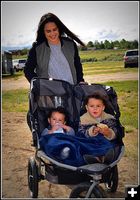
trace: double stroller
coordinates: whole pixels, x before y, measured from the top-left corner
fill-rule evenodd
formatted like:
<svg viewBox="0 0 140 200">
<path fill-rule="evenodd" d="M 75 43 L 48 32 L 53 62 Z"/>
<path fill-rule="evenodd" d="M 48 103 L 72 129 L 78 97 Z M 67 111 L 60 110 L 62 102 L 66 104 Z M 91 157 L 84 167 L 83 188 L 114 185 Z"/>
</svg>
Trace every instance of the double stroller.
<svg viewBox="0 0 140 200">
<path fill-rule="evenodd" d="M 124 145 L 122 139 L 124 136 L 124 128 L 121 124 L 119 120 L 120 114 L 119 107 L 117 101 L 117 95 L 115 91 L 112 87 L 99 84 L 82 84 L 72 85 L 65 81 L 58 80 L 54 79 L 38 78 L 34 78 L 31 82 L 30 88 L 29 99 L 29 111 L 27 121 L 32 133 L 33 146 L 35 147 L 35 155 L 29 158 L 28 163 L 28 186 L 30 191 L 30 195 L 33 199 L 38 197 L 38 188 L 40 180 L 46 180 L 51 183 L 55 184 L 59 184 L 66 185 L 71 188 L 71 192 L 68 198 L 101 198 L 105 197 L 105 191 L 101 185 L 101 184 L 105 184 L 106 191 L 115 192 L 118 186 L 118 169 L 117 164 L 123 155 L 124 151 Z M 118 123 L 118 129 L 120 137 L 118 140 L 118 152 L 114 160 L 110 164 L 100 163 L 88 162 L 87 158 L 87 164 L 77 167 L 65 164 L 54 159 L 48 156 L 40 147 L 39 140 L 41 136 L 41 132 L 49 125 L 47 120 L 49 112 L 51 108 L 61 106 L 65 108 L 69 114 L 69 118 L 67 124 L 73 128 L 77 133 L 79 122 L 80 117 L 85 111 L 83 103 L 86 96 L 91 94 L 95 91 L 100 91 L 108 97 L 108 101 L 107 106 L 105 111 L 115 116 Z"/>
</svg>

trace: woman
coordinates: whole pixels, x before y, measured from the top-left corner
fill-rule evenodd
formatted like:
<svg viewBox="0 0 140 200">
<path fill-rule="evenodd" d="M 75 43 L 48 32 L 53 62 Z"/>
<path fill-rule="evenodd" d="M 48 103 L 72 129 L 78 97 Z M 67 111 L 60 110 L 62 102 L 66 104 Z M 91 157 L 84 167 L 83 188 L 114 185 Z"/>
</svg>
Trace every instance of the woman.
<svg viewBox="0 0 140 200">
<path fill-rule="evenodd" d="M 37 33 L 36 42 L 34 42 L 32 47 L 29 52 L 28 58 L 24 70 L 25 76 L 29 82 L 30 82 L 33 77 L 41 77 L 57 79 L 64 80 L 72 84 L 76 84 L 84 81 L 83 76 L 83 72 L 78 51 L 76 44 L 74 40 L 80 44 L 80 45 L 84 46 L 84 43 L 73 33 L 63 24 L 57 16 L 51 13 L 49 13 L 42 16 L 39 23 Z"/>
</svg>

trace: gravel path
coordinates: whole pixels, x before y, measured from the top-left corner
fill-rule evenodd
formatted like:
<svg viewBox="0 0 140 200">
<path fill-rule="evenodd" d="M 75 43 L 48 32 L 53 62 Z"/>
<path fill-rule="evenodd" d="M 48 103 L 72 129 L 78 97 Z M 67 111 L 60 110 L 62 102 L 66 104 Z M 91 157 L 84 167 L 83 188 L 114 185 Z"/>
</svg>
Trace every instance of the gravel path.
<svg viewBox="0 0 140 200">
<path fill-rule="evenodd" d="M 122 73 L 118 72 L 120 73 L 106 74 L 100 74 L 91 76 L 91 75 L 84 76 L 85 81 L 89 83 L 100 83 L 108 81 L 114 81 L 131 80 L 138 80 L 138 73 L 134 73 L 133 71 L 133 73 L 129 72 L 125 73 Z M 2 90 L 12 90 L 24 88 L 26 89 L 30 87 L 29 83 L 24 76 L 21 77 L 15 80 L 14 78 L 4 79 L 2 79 Z"/>
</svg>

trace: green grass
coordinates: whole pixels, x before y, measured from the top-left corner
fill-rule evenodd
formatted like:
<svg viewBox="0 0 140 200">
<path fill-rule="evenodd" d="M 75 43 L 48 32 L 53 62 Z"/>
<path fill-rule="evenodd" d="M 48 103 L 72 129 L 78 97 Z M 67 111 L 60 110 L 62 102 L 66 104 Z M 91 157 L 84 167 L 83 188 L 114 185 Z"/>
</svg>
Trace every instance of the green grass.
<svg viewBox="0 0 140 200">
<path fill-rule="evenodd" d="M 126 50 L 96 50 L 92 51 L 80 51 L 80 56 L 81 60 L 86 59 L 96 58 L 98 60 L 95 62 L 82 62 L 83 70 L 84 75 L 85 75 L 104 74 L 122 72 L 120 73 L 131 72 L 138 72 L 138 68 L 124 68 L 124 64 L 123 59 L 125 51 Z"/>
<path fill-rule="evenodd" d="M 115 90 L 117 94 L 118 98 L 118 102 L 120 109 L 121 115 L 120 120 L 123 126 L 125 126 L 125 128 L 126 132 L 130 132 L 134 130 L 134 129 L 138 129 L 138 81 L 123 81 L 119 82 L 106 82 L 101 84 L 112 86 Z M 29 107 L 28 104 L 28 98 L 29 90 L 26 89 L 22 90 L 18 90 L 4 91 L 2 94 L 2 108 L 3 112 L 27 112 Z"/>
<path fill-rule="evenodd" d="M 93 62 L 93 63 L 91 62 L 83 63 L 83 71 L 84 75 L 88 75 L 101 74 L 107 74 L 111 73 L 124 72 L 122 73 L 129 72 L 138 72 L 138 68 L 124 68 L 124 65 L 122 61 L 106 61 L 104 62 Z"/>
<path fill-rule="evenodd" d="M 29 107 L 28 102 L 28 96 L 29 90 L 25 89 L 19 89 L 21 90 L 16 90 L 6 91 L 2 92 L 2 111 L 5 112 L 27 112 Z"/>
<path fill-rule="evenodd" d="M 120 82 L 109 82 L 103 83 L 103 84 L 111 86 L 114 88 L 117 94 L 118 98 L 118 103 L 120 108 L 121 114 L 120 120 L 123 125 L 125 126 L 125 130 L 126 132 L 130 132 L 134 130 L 134 129 L 138 129 L 138 81 L 122 81 Z"/>
<path fill-rule="evenodd" d="M 21 56 L 17 55 L 13 55 L 12 57 L 13 61 L 15 59 L 27 59 L 27 55 L 19 55 Z"/>
<path fill-rule="evenodd" d="M 2 79 L 10 79 L 8 78 L 16 80 L 22 76 L 23 76 L 23 71 L 18 71 L 20 72 L 15 72 L 15 74 L 14 75 L 10 75 L 6 74 L 2 75 Z"/>
<path fill-rule="evenodd" d="M 113 50 L 97 50 L 81 51 L 79 52 L 80 58 L 83 59 L 96 58 L 98 60 L 106 60 L 104 59 L 108 58 L 115 59 L 113 58 L 114 56 L 117 57 L 115 56 L 119 57 L 119 59 L 123 60 L 123 55 L 124 57 L 125 50 L 115 50 L 111 49 Z"/>
</svg>

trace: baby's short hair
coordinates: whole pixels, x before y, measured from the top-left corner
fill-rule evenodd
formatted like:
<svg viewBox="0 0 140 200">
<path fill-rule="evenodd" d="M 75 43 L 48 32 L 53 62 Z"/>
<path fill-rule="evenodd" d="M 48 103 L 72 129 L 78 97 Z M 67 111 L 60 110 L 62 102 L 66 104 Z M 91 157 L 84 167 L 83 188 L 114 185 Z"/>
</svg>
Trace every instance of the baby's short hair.
<svg viewBox="0 0 140 200">
<path fill-rule="evenodd" d="M 65 117 L 65 121 L 69 120 L 68 119 L 68 114 L 65 108 L 61 106 L 57 107 L 55 109 L 55 107 L 50 110 L 48 114 L 48 118 L 50 118 L 52 115 L 52 113 L 57 112 L 63 114 Z"/>
</svg>

